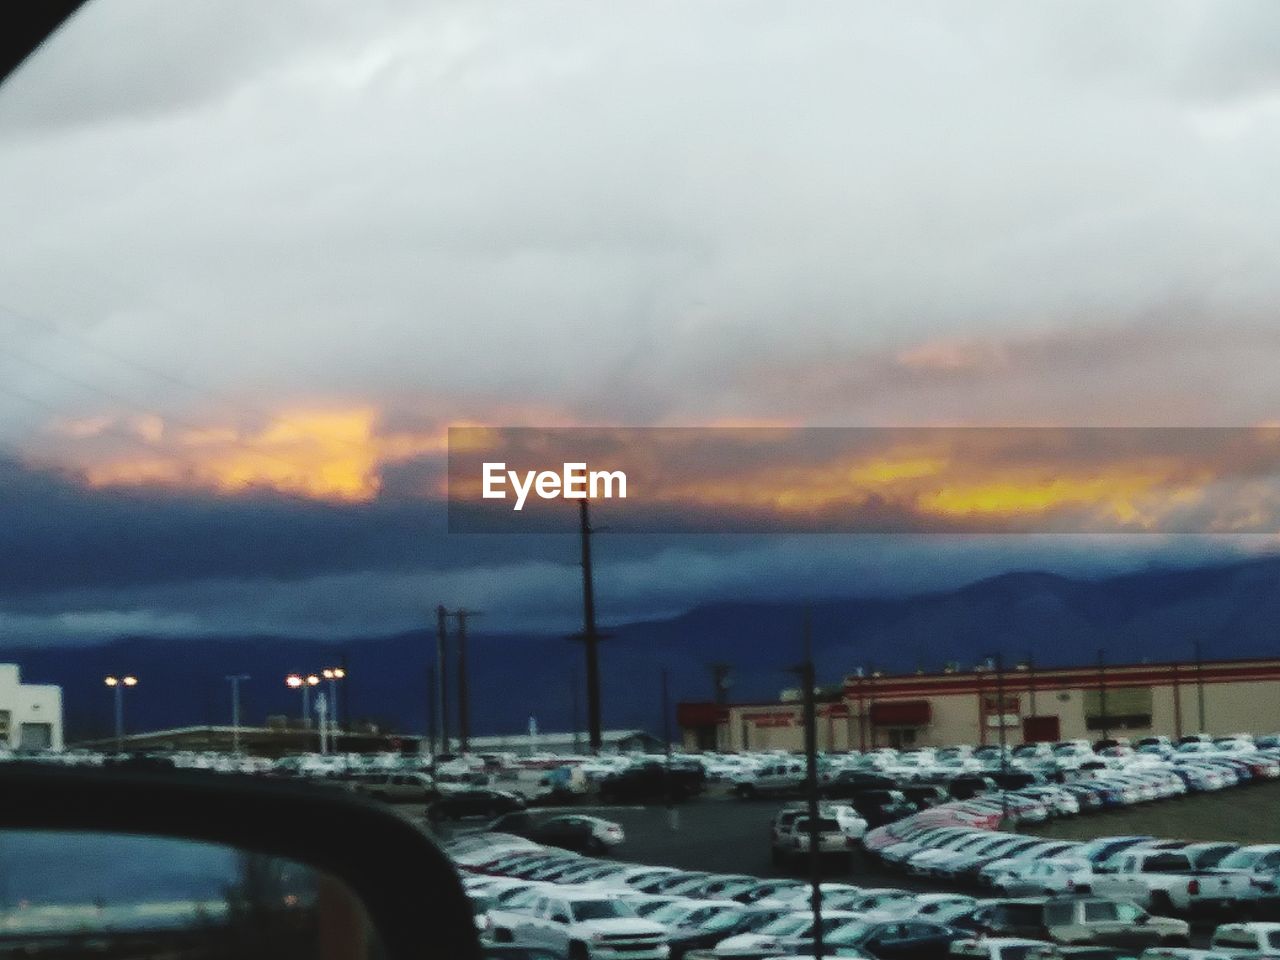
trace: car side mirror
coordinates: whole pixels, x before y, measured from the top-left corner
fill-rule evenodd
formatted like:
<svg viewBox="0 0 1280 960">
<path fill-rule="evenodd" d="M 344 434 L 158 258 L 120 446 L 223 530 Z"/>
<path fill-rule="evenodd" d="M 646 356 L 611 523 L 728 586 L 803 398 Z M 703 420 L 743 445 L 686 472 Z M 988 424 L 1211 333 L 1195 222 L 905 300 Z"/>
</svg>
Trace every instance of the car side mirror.
<svg viewBox="0 0 1280 960">
<path fill-rule="evenodd" d="M 293 781 L 266 781 L 219 773 L 51 767 L 11 763 L 0 767 L 0 881 L 5 949 L 45 951 L 53 943 L 95 944 L 107 954 L 231 957 L 268 956 L 289 960 L 398 960 L 424 956 L 423 923 L 433 931 L 427 957 L 481 959 L 472 908 L 451 863 L 423 830 L 404 818 L 348 791 Z"/>
<path fill-rule="evenodd" d="M 1148 924 L 1151 919 L 1149 915 L 1144 914 L 1139 916 L 1135 919 L 1135 923 L 1141 925 Z"/>
</svg>

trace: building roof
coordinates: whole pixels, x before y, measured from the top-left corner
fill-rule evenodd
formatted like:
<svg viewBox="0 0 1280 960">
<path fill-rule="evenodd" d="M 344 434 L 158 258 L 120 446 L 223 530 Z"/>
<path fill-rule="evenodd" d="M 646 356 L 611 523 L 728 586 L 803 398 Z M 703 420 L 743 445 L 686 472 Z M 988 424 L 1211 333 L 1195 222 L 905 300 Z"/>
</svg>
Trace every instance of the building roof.
<svg viewBox="0 0 1280 960">
<path fill-rule="evenodd" d="M 528 733 L 481 736 L 472 736 L 468 738 L 469 749 L 473 751 L 536 747 L 550 743 L 571 743 L 576 740 L 586 747 L 589 739 L 588 734 L 584 731 L 579 733 L 567 732 L 540 732 L 532 737 Z M 615 746 L 628 740 L 641 739 L 653 742 L 660 742 L 660 738 L 654 736 L 646 731 L 637 729 L 602 731 L 601 738 L 603 746 Z"/>
</svg>

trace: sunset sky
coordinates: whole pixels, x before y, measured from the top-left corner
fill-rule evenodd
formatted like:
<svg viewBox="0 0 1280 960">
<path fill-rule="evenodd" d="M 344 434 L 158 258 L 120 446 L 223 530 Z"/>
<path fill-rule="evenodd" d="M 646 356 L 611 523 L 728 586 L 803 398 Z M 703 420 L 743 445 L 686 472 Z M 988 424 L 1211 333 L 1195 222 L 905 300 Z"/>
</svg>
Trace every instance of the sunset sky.
<svg viewBox="0 0 1280 960">
<path fill-rule="evenodd" d="M 420 626 L 436 602 L 486 609 L 485 629 L 568 629 L 578 614 L 572 540 L 447 534 L 442 499 L 448 426 L 1255 426 L 1280 424 L 1280 193 L 1273 184 L 1280 161 L 1280 6 L 1270 3 L 1095 2 L 862 4 L 337 1 L 95 0 L 0 90 L 0 209 L 8 226 L 0 274 L 0 642 L 97 639 L 127 632 L 361 635 Z M 602 536 L 599 548 L 602 613 L 616 619 L 671 615 L 705 600 L 931 589 L 1026 565 L 1082 573 L 1270 550 L 1272 535 L 1099 537 Z M 1101 473 L 1066 456 L 1021 476 L 992 461 L 954 477 L 930 450 L 892 458 L 678 490 L 680 501 L 820 501 L 850 477 L 900 481 L 937 510 L 1032 510 L 1061 495 L 1128 507 L 1154 483 L 1203 504 L 1217 475 L 1193 455 Z M 1264 530 L 1280 502 L 1265 470 L 1242 501 Z"/>
</svg>

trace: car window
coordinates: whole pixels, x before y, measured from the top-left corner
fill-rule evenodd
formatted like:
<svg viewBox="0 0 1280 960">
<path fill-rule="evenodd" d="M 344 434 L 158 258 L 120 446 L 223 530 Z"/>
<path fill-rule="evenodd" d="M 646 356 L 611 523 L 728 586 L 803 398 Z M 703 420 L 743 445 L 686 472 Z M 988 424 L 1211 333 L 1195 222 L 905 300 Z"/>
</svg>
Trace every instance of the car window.
<svg viewBox="0 0 1280 960">
<path fill-rule="evenodd" d="M 1087 901 L 1084 906 L 1084 920 L 1088 922 L 1111 921 L 1117 918 L 1117 906 L 1114 902 L 1104 901 Z"/>
<path fill-rule="evenodd" d="M 574 900 L 569 905 L 569 913 L 577 921 L 635 916 L 635 912 L 624 900 L 617 898 L 609 898 L 597 900 Z"/>
</svg>

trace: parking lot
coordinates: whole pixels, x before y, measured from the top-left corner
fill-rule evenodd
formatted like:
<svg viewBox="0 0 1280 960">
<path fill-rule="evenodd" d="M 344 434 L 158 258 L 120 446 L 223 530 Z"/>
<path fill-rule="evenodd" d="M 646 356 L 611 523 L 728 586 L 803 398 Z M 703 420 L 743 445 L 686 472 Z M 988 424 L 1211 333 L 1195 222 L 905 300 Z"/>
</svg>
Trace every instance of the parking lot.
<svg viewBox="0 0 1280 960">
<path fill-rule="evenodd" d="M 1051 821 L 1026 831 L 1057 838 L 1085 840 L 1104 835 L 1150 834 L 1159 837 L 1193 840 L 1219 840 L 1243 843 L 1275 843 L 1280 832 L 1276 826 L 1280 817 L 1280 780 L 1217 793 L 1200 794 L 1134 807 Z"/>
</svg>

